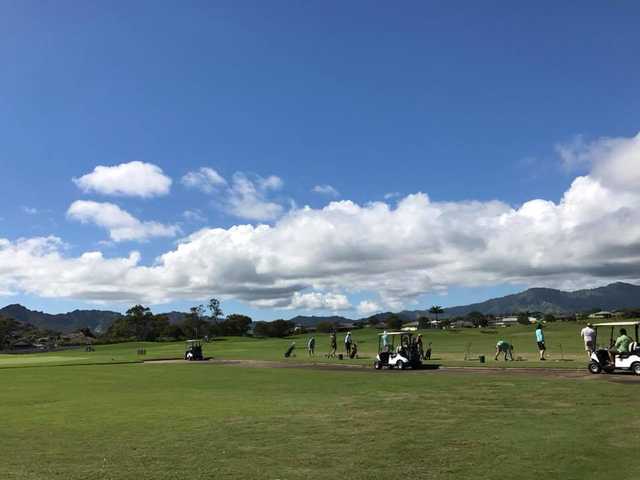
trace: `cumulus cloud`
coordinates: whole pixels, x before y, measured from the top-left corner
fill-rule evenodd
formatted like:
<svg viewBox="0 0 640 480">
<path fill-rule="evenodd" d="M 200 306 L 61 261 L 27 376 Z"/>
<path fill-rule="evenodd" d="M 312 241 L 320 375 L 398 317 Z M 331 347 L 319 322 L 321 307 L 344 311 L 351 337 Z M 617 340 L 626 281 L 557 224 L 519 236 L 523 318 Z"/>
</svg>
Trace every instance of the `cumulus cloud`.
<svg viewBox="0 0 640 480">
<path fill-rule="evenodd" d="M 39 212 L 37 208 L 33 207 L 26 206 L 22 206 L 21 209 L 23 212 L 24 213 L 28 215 L 37 215 Z"/>
<path fill-rule="evenodd" d="M 231 185 L 227 192 L 227 196 L 223 206 L 230 213 L 236 216 L 244 219 L 262 221 L 269 221 L 278 218 L 283 212 L 283 207 L 278 203 L 268 200 L 266 193 L 269 190 L 273 190 L 281 188 L 282 184 L 282 180 L 275 176 L 271 176 L 266 179 L 259 178 L 256 183 L 250 179 L 243 173 L 237 172 L 233 176 Z"/>
<path fill-rule="evenodd" d="M 383 309 L 376 302 L 369 300 L 364 300 L 358 303 L 357 312 L 362 316 L 369 316 L 381 311 Z"/>
<path fill-rule="evenodd" d="M 194 188 L 206 193 L 212 193 L 218 188 L 226 185 L 227 183 L 225 179 L 214 169 L 207 167 L 202 167 L 198 170 L 189 172 L 182 177 L 181 182 L 184 185 L 189 188 Z"/>
<path fill-rule="evenodd" d="M 182 215 L 187 221 L 195 223 L 203 223 L 207 221 L 207 219 L 199 209 L 191 209 L 189 210 L 185 210 Z"/>
<path fill-rule="evenodd" d="M 571 169 L 578 167 L 587 167 L 591 169 L 591 177 L 597 179 L 610 188 L 615 187 L 629 189 L 637 189 L 640 184 L 640 162 L 638 162 L 638 153 L 640 149 L 640 133 L 631 138 L 601 138 L 588 143 L 582 136 L 578 136 L 568 143 L 557 145 L 556 148 L 565 166 Z"/>
<path fill-rule="evenodd" d="M 179 228 L 174 225 L 167 225 L 152 221 L 141 221 L 115 204 L 105 202 L 83 201 L 74 201 L 67 211 L 68 218 L 85 223 L 92 223 L 109 231 L 110 238 L 115 242 L 119 242 L 128 240 L 143 241 L 153 237 L 173 237 L 179 233 Z"/>
<path fill-rule="evenodd" d="M 314 292 L 305 293 L 295 292 L 289 305 L 288 308 L 299 309 L 328 310 L 336 311 L 343 310 L 350 310 L 352 307 L 347 297 L 343 294 Z"/>
<path fill-rule="evenodd" d="M 272 174 L 270 177 L 264 178 L 259 177 L 257 182 L 261 189 L 266 190 L 280 190 L 284 184 L 283 180 L 279 177 Z"/>
<path fill-rule="evenodd" d="M 85 193 L 97 193 L 105 195 L 126 196 L 133 196 L 146 198 L 165 195 L 169 193 L 172 180 L 164 174 L 161 168 L 153 164 L 136 161 L 112 166 L 97 166 L 92 172 L 77 178 L 73 178 L 73 182 Z"/>
<path fill-rule="evenodd" d="M 192 188 L 196 188 L 205 193 L 217 194 L 216 204 L 227 213 L 243 219 L 259 221 L 269 221 L 274 220 L 283 214 L 284 209 L 281 204 L 269 198 L 270 193 L 282 189 L 284 182 L 280 177 L 272 175 L 265 178 L 258 176 L 251 177 L 241 172 L 236 172 L 229 182 L 212 169 L 208 167 L 203 167 L 196 171 L 188 172 L 182 179 L 183 184 Z"/>
<path fill-rule="evenodd" d="M 614 280 L 640 280 L 640 189 L 633 187 L 633 178 L 640 165 L 640 149 L 636 138 L 623 139 L 593 158 L 591 173 L 576 178 L 558 202 L 534 198 L 516 209 L 501 201 L 432 202 L 426 193 L 407 195 L 392 206 L 380 201 L 360 206 L 352 201 L 335 201 L 320 209 L 304 208 L 292 210 L 270 225 L 239 225 L 228 228 L 205 228 L 181 240 L 174 249 L 163 254 L 148 266 L 139 264 L 139 255 L 109 259 L 94 251 L 78 257 L 69 257 L 58 239 L 0 240 L 0 291 L 23 291 L 39 295 L 82 299 L 156 303 L 180 299 L 203 299 L 214 295 L 244 301 L 260 307 L 346 309 L 349 294 L 361 292 L 377 295 L 381 307 L 394 309 L 409 305 L 425 293 L 440 292 L 448 287 L 510 283 L 571 288 L 591 286 Z M 360 308 L 373 309 L 373 305 L 361 302 Z M 603 145 L 592 145 L 593 152 Z"/>
<path fill-rule="evenodd" d="M 340 195 L 338 191 L 333 186 L 326 184 L 324 185 L 317 185 L 313 187 L 312 191 L 316 193 L 333 197 L 337 197 Z"/>
</svg>

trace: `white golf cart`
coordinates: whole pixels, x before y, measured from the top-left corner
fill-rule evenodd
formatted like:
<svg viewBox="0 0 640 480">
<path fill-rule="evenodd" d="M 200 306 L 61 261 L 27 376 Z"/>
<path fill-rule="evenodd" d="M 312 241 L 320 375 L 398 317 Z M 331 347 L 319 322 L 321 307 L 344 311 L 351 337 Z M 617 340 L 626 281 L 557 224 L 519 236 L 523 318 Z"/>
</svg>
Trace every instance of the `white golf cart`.
<svg viewBox="0 0 640 480">
<path fill-rule="evenodd" d="M 639 337 L 638 337 L 640 321 L 631 321 L 627 322 L 616 322 L 602 323 L 594 325 L 595 332 L 594 345 L 595 350 L 591 355 L 591 360 L 588 367 L 591 373 L 596 374 L 603 372 L 612 373 L 617 370 L 626 371 L 632 371 L 635 375 L 640 375 L 640 347 L 637 342 Z M 629 346 L 629 351 L 615 355 L 615 365 L 611 362 L 609 354 L 609 349 L 613 348 L 615 340 L 620 328 L 627 330 L 627 335 L 632 336 L 632 342 Z"/>
<path fill-rule="evenodd" d="M 379 370 L 383 368 L 395 368 L 401 370 L 408 368 L 419 368 L 421 365 L 420 353 L 417 347 L 413 341 L 413 336 L 411 332 L 386 332 L 378 335 L 378 353 L 374 362 L 374 368 Z"/>
</svg>

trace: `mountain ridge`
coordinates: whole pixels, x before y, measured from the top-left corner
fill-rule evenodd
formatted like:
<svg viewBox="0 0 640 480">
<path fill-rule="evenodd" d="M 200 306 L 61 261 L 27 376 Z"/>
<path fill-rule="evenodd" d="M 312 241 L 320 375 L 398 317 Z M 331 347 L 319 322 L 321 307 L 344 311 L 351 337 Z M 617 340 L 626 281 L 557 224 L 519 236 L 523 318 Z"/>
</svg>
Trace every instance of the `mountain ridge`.
<svg viewBox="0 0 640 480">
<path fill-rule="evenodd" d="M 591 289 L 567 291 L 541 287 L 530 288 L 521 292 L 466 305 L 445 308 L 441 318 L 463 316 L 473 311 L 494 315 L 511 314 L 525 311 L 558 314 L 569 314 L 596 309 L 614 310 L 629 308 L 640 308 L 640 286 L 623 282 L 617 282 Z M 98 333 L 106 331 L 113 321 L 122 316 L 119 312 L 104 310 L 76 310 L 66 313 L 52 314 L 30 309 L 19 304 L 11 304 L 0 309 L 0 315 L 42 328 L 64 332 L 68 332 L 87 327 Z M 289 320 L 305 326 L 313 326 L 323 321 L 346 323 L 357 321 L 368 321 L 374 318 L 383 323 L 393 312 L 384 312 L 357 319 L 337 315 L 325 316 L 309 316 L 299 315 Z M 405 321 L 415 321 L 420 317 L 429 315 L 426 310 L 406 310 L 394 313 Z M 182 320 L 187 313 L 173 311 L 160 314 L 169 317 L 172 324 Z"/>
</svg>

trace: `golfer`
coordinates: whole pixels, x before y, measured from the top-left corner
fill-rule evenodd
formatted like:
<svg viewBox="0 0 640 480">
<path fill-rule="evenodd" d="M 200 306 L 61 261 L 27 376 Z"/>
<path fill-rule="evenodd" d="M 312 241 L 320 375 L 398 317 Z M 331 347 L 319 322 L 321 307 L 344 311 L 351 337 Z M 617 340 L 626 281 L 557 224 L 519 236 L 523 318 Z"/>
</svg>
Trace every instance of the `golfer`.
<svg viewBox="0 0 640 480">
<path fill-rule="evenodd" d="M 513 361 L 513 346 L 509 343 L 503 340 L 499 340 L 496 345 L 496 351 L 495 360 L 497 361 L 500 354 L 504 352 L 504 357 L 505 361 L 509 360 Z"/>
<path fill-rule="evenodd" d="M 585 349 L 587 352 L 589 358 L 591 358 L 592 353 L 595 351 L 595 331 L 592 324 L 588 323 L 586 327 L 581 330 L 580 334 L 584 341 Z"/>
<path fill-rule="evenodd" d="M 431 360 L 432 348 L 432 342 L 429 342 L 424 357 L 425 360 Z"/>
<path fill-rule="evenodd" d="M 421 334 L 418 334 L 416 338 L 415 339 L 415 345 L 418 355 L 420 359 L 424 359 L 424 352 L 422 336 Z"/>
<path fill-rule="evenodd" d="M 609 354 L 611 362 L 615 365 L 615 355 L 629 352 L 629 347 L 633 340 L 628 336 L 625 328 L 620 328 L 620 336 L 616 340 L 615 344 L 613 348 L 609 350 Z"/>
<path fill-rule="evenodd" d="M 388 334 L 386 330 L 385 330 L 382 335 L 382 342 L 383 348 L 388 346 Z"/>
<path fill-rule="evenodd" d="M 335 358 L 337 349 L 337 340 L 335 332 L 330 333 L 330 352 L 328 355 L 329 358 Z"/>
<path fill-rule="evenodd" d="M 312 336 L 308 341 L 307 344 L 308 355 L 310 356 L 314 356 L 315 354 L 315 337 Z"/>
<path fill-rule="evenodd" d="M 347 332 L 347 333 L 344 340 L 345 350 L 346 353 L 349 357 L 351 353 L 351 349 L 352 341 L 351 332 Z"/>
<path fill-rule="evenodd" d="M 542 324 L 539 322 L 535 331 L 536 340 L 539 353 L 539 359 L 544 362 L 546 359 L 544 356 L 546 348 Z"/>
</svg>

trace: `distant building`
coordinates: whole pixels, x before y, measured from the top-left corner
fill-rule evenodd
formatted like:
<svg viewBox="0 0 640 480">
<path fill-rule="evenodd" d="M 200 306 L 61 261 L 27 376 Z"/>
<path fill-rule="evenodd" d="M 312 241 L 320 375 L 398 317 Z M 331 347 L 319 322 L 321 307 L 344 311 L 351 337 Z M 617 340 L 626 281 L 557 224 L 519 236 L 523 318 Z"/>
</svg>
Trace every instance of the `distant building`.
<svg viewBox="0 0 640 480">
<path fill-rule="evenodd" d="M 337 331 L 347 331 L 355 329 L 359 328 L 358 327 L 354 322 L 341 322 L 337 324 Z"/>
<path fill-rule="evenodd" d="M 612 312 L 606 311 L 601 311 L 599 312 L 593 313 L 588 316 L 589 319 L 606 319 L 611 318 L 614 316 Z"/>
<path fill-rule="evenodd" d="M 17 342 L 13 343 L 11 347 L 13 351 L 25 351 L 25 352 L 34 350 L 36 348 L 34 344 L 30 342 L 25 340 L 22 340 Z"/>
<path fill-rule="evenodd" d="M 86 336 L 81 332 L 75 332 L 66 334 L 61 337 L 61 343 L 68 345 L 83 345 L 90 344 L 94 343 L 95 339 L 91 337 Z"/>
<path fill-rule="evenodd" d="M 454 322 L 452 322 L 450 326 L 453 328 L 473 328 L 475 324 L 471 321 L 467 320 L 458 320 Z"/>
<path fill-rule="evenodd" d="M 494 324 L 495 326 L 502 327 L 510 326 L 518 324 L 518 316 L 508 316 L 506 317 L 497 317 Z M 528 317 L 530 325 L 538 322 L 538 318 L 529 316 L 531 317 Z"/>
</svg>

